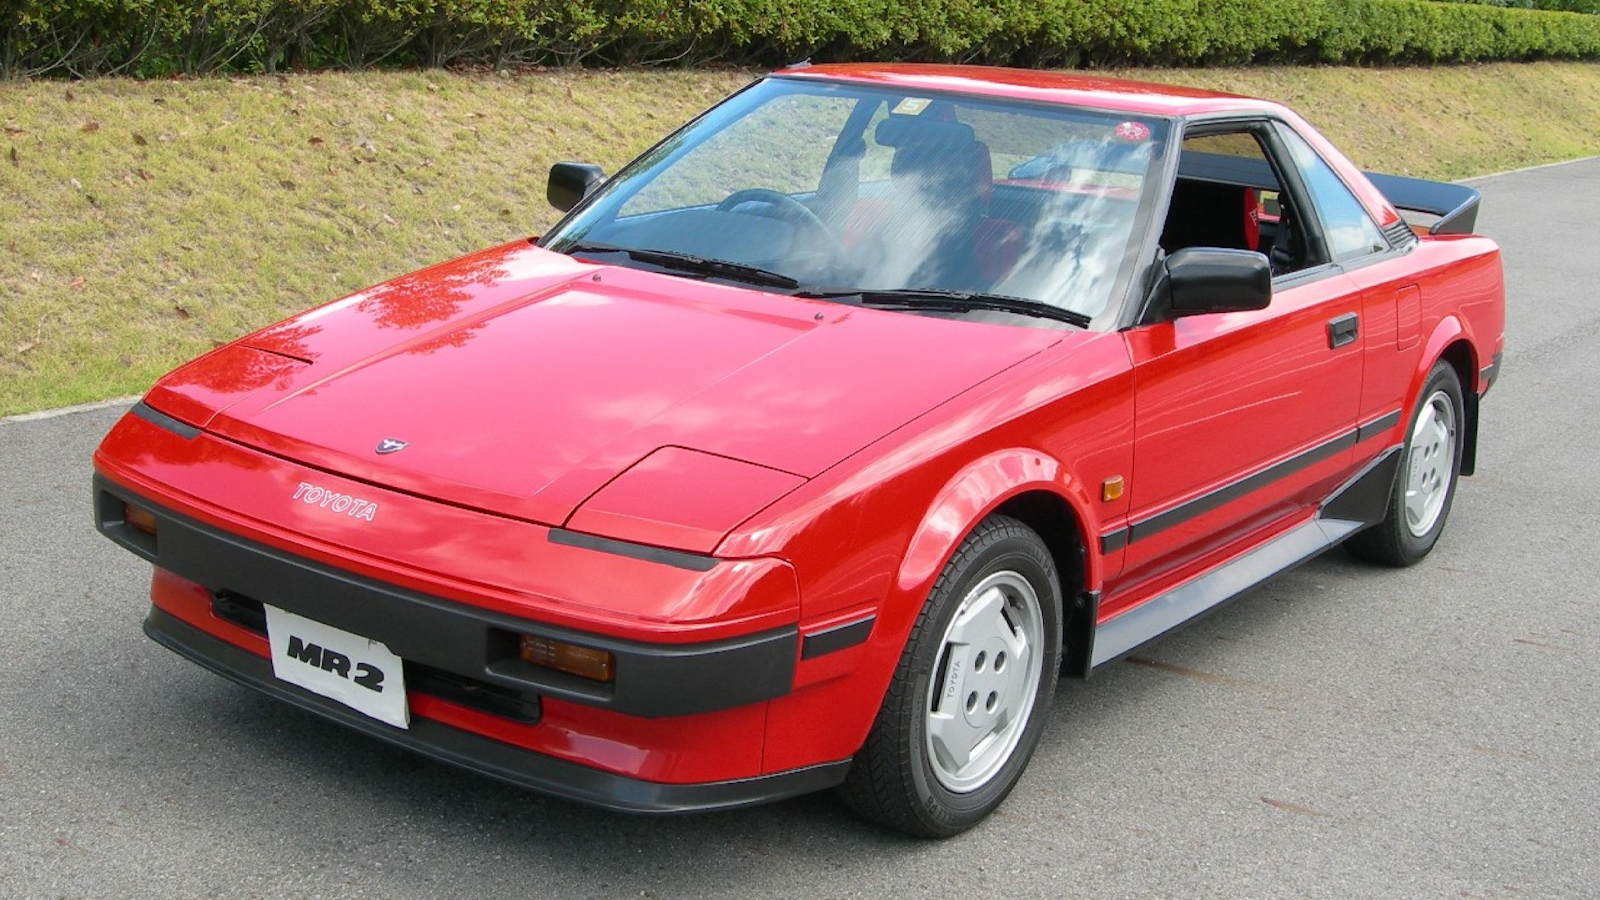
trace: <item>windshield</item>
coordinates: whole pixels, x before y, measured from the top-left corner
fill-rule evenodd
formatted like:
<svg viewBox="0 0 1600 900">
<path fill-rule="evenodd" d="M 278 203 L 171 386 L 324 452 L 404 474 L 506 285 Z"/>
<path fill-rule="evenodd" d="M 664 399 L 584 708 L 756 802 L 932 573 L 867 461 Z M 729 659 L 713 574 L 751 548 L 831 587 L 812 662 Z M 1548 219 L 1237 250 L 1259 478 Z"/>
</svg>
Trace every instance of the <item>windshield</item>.
<svg viewBox="0 0 1600 900">
<path fill-rule="evenodd" d="M 731 98 L 630 165 L 542 242 L 560 253 L 615 253 L 618 263 L 660 263 L 674 256 L 730 264 L 701 269 L 700 274 L 737 279 L 742 266 L 761 284 L 835 296 L 852 292 L 947 292 L 1010 298 L 1093 317 L 1107 307 L 1130 254 L 1135 220 L 1168 131 L 1165 119 L 943 94 L 920 94 L 831 82 L 770 77 Z"/>
</svg>

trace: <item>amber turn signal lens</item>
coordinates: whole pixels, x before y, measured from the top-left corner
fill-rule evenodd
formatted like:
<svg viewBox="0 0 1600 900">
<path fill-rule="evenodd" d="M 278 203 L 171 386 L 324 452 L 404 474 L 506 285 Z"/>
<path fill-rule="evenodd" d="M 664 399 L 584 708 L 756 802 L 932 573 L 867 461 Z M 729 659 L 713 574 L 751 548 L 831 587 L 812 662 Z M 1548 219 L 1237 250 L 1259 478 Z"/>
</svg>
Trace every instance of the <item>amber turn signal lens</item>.
<svg viewBox="0 0 1600 900">
<path fill-rule="evenodd" d="M 147 510 L 125 503 L 123 513 L 123 520 L 127 526 L 154 536 L 157 529 L 157 523 L 154 514 Z"/>
<path fill-rule="evenodd" d="M 522 634 L 520 638 L 520 658 L 531 664 L 552 669 L 594 681 L 612 682 L 615 672 L 615 660 L 611 653 L 603 650 L 576 645 L 548 638 Z"/>
</svg>

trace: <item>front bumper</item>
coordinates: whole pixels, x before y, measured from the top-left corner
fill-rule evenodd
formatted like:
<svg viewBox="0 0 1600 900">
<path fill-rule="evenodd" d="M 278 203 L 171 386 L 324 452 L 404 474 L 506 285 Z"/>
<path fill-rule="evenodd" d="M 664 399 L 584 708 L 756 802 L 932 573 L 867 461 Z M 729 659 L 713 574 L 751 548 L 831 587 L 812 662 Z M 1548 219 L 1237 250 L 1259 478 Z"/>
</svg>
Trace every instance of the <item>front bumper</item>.
<svg viewBox="0 0 1600 900">
<path fill-rule="evenodd" d="M 527 788 L 613 810 L 640 813 L 667 813 L 739 808 L 829 788 L 842 782 L 849 767 L 848 760 L 762 776 L 709 783 L 665 784 L 619 775 L 527 750 L 426 718 L 414 718 L 408 730 L 395 729 L 330 700 L 274 678 L 269 660 L 215 637 L 154 607 L 144 623 L 144 632 L 161 645 L 229 679 L 370 736 L 432 758 Z"/>
<path fill-rule="evenodd" d="M 791 689 L 799 648 L 798 628 L 793 625 L 720 640 L 682 644 L 656 644 L 567 629 L 452 602 L 363 577 L 259 544 L 177 513 L 104 478 L 96 476 L 96 525 L 106 536 L 166 571 L 206 588 L 216 598 L 243 597 L 379 641 L 405 660 L 502 688 L 648 718 L 686 716 L 746 706 L 782 696 Z M 520 634 L 540 636 L 610 651 L 616 659 L 614 682 L 604 685 L 529 664 L 517 656 Z M 154 513 L 158 540 L 125 525 L 122 504 L 130 502 Z"/>
<path fill-rule="evenodd" d="M 95 482 L 96 525 L 107 537 L 156 565 L 147 634 L 163 645 L 229 678 L 391 743 L 520 785 L 613 809 L 641 812 L 672 812 L 745 806 L 828 787 L 844 779 L 846 753 L 772 763 L 764 761 L 770 706 L 792 701 L 802 640 L 794 625 L 694 642 L 653 642 L 561 626 L 447 599 L 313 560 L 197 520 L 99 475 Z M 405 660 L 412 728 L 396 729 L 272 676 L 262 602 L 381 642 Z M 516 655 L 518 634 L 532 634 L 607 649 L 616 657 L 614 683 L 591 682 L 524 662 Z M 126 502 L 148 510 L 157 519 L 154 537 L 124 522 Z"/>
</svg>

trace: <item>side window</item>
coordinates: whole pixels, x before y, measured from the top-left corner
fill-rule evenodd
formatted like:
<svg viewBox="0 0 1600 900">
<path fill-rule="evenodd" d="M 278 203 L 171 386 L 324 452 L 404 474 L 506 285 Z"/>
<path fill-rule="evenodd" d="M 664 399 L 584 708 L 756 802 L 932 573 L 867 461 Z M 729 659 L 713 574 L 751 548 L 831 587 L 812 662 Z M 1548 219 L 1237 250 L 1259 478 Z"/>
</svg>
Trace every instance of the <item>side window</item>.
<svg viewBox="0 0 1600 900">
<path fill-rule="evenodd" d="M 1213 132 L 1186 136 L 1181 145 L 1178 178 L 1174 187 L 1160 243 L 1168 254 L 1196 246 L 1244 250 L 1273 255 L 1275 239 L 1282 235 L 1278 228 L 1278 180 L 1259 139 L 1248 130 L 1221 133 Z M 1274 256 L 1284 256 L 1284 265 L 1274 265 L 1279 274 L 1299 268 L 1281 252 Z M 1270 200 L 1272 216 L 1263 219 L 1263 205 Z"/>
<path fill-rule="evenodd" d="M 739 120 L 691 150 L 680 161 L 626 202 L 618 213 L 623 216 L 718 203 L 735 190 L 762 187 L 793 195 L 817 190 L 835 137 L 840 133 L 856 100 L 824 95 L 791 95 L 777 100 Z"/>
<path fill-rule="evenodd" d="M 1328 164 L 1292 128 L 1280 127 L 1279 134 L 1304 182 L 1326 241 L 1329 257 L 1337 263 L 1388 249 L 1387 241 L 1358 200 Z"/>
</svg>

